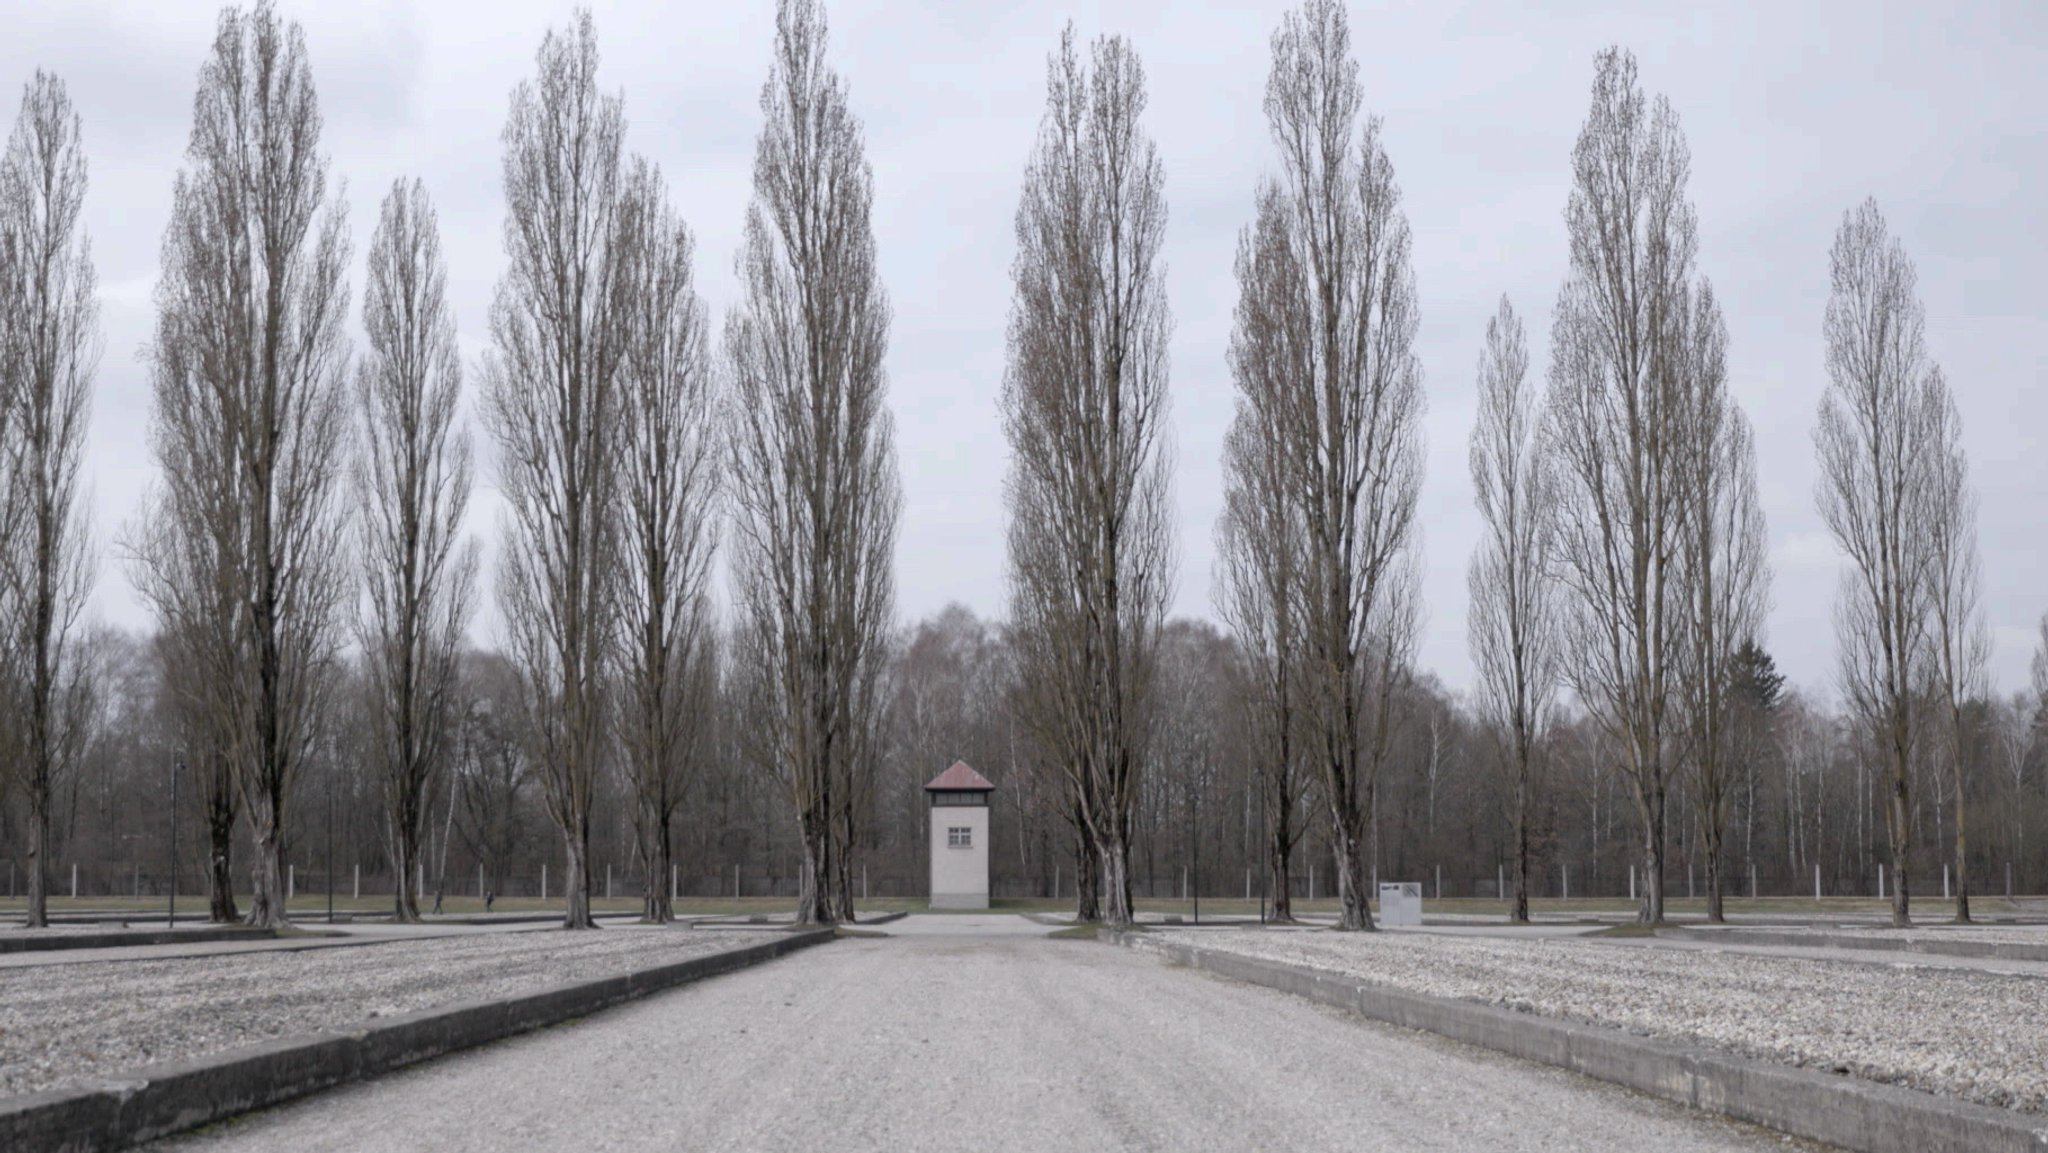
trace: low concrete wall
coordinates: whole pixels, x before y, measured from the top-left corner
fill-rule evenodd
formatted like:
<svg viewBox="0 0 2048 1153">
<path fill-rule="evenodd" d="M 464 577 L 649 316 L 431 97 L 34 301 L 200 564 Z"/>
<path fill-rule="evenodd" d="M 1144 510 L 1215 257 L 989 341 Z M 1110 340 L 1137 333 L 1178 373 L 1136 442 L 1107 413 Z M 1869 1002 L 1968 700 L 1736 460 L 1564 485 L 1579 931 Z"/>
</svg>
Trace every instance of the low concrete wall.
<svg viewBox="0 0 2048 1153">
<path fill-rule="evenodd" d="M 439 1056 L 571 1020 L 649 994 L 763 962 L 834 938 L 830 930 L 810 930 L 707 956 L 498 1000 L 468 1002 L 391 1017 L 357 1029 L 289 1038 L 204 1057 L 149 1066 L 80 1087 L 0 1099 L 0 1149 L 83 1153 L 120 1149 Z"/>
<path fill-rule="evenodd" d="M 1371 1018 L 1561 1068 L 1799 1137 L 1868 1153 L 2041 1153 L 2048 1148 L 2048 1118 L 1988 1107 L 1910 1090 L 1633 1035 L 1620 1030 L 1574 1023 L 1479 1004 L 1386 989 L 1330 973 L 1181 944 L 1147 941 L 1143 947 L 1183 964 L 1354 1011 Z M 1133 935 L 1104 933 L 1104 939 L 1134 946 Z"/>
<path fill-rule="evenodd" d="M 0 954 L 28 952 L 216 942 L 225 941 L 274 939 L 278 934 L 272 929 L 230 925 L 211 928 L 139 930 L 108 930 L 101 932 L 54 932 L 44 935 L 36 931 L 22 930 L 19 936 L 0 936 Z"/>
</svg>

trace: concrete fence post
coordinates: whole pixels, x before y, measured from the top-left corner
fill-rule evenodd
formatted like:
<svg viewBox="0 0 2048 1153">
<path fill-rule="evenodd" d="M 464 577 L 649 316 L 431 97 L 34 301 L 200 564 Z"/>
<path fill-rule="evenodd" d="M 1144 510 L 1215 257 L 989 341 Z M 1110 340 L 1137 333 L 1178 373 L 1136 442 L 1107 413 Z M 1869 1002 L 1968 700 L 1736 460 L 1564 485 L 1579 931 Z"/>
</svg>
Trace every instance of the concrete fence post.
<svg viewBox="0 0 2048 1153">
<path fill-rule="evenodd" d="M 1561 863 L 1562 881 L 1562 899 L 1569 901 L 1569 865 Z"/>
<path fill-rule="evenodd" d="M 545 901 L 547 896 L 547 865 L 544 861 L 541 871 L 540 894 L 540 899 Z"/>
<path fill-rule="evenodd" d="M 1636 885 L 1636 873 L 1633 864 L 1630 864 L 1628 870 L 1629 898 L 1631 902 L 1637 900 Z"/>
<path fill-rule="evenodd" d="M 358 863 L 353 868 L 353 899 L 360 900 L 360 864 Z"/>
<path fill-rule="evenodd" d="M 71 868 L 71 897 L 75 900 L 79 896 L 78 879 L 78 866 L 75 861 Z"/>
<path fill-rule="evenodd" d="M 1943 896 L 1944 900 L 1951 899 L 1950 880 L 1950 866 L 1946 861 L 1943 865 Z"/>
<path fill-rule="evenodd" d="M 1816 901 L 1822 900 L 1822 892 L 1821 869 L 1820 865 L 1816 862 L 1814 866 L 1814 896 Z"/>
<path fill-rule="evenodd" d="M 295 897 L 295 865 L 288 863 L 287 884 L 287 903 Z"/>
<path fill-rule="evenodd" d="M 1885 868 L 1883 863 L 1878 863 L 1878 874 L 1877 895 L 1880 900 L 1886 897 L 1885 879 Z"/>
</svg>

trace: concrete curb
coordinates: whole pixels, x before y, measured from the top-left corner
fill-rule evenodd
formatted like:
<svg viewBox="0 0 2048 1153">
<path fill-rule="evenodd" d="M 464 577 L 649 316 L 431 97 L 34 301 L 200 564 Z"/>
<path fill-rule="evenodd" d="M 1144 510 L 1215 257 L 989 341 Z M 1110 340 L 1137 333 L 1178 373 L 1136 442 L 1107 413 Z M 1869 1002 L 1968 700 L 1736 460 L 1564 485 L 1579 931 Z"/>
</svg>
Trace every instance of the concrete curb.
<svg viewBox="0 0 2048 1153">
<path fill-rule="evenodd" d="M 124 1148 L 450 1053 L 575 1019 L 649 994 L 760 963 L 834 938 L 829 930 L 815 930 L 678 962 L 496 1000 L 473 1001 L 391 1017 L 353 1030 L 316 1033 L 242 1048 L 205 1057 L 148 1066 L 89 1085 L 0 1099 L 0 1149 L 93 1153 Z"/>
<path fill-rule="evenodd" d="M 86 933 L 61 933 L 0 937 L 0 954 L 31 952 L 231 941 L 274 939 L 279 935 L 272 929 L 238 926 L 199 929 L 115 930 Z"/>
<path fill-rule="evenodd" d="M 1331 973 L 1213 950 L 1104 932 L 1104 939 L 1160 954 L 1182 964 L 1357 1012 L 1367 1017 L 1560 1068 L 1799 1137 L 1866 1153 L 2040 1153 L 2048 1148 L 2048 1119 L 1850 1078 L 1480 1004 L 1390 990 Z"/>
<path fill-rule="evenodd" d="M 1793 932 L 1746 928 L 1704 929 L 1685 927 L 1665 930 L 1661 934 L 1679 940 L 1762 946 L 1894 952 L 2018 961 L 2048 962 L 2048 944 L 1959 940 L 1931 940 L 1923 938 L 1891 940 L 1810 932 Z M 1957 930 L 1959 937 L 1968 930 Z"/>
</svg>

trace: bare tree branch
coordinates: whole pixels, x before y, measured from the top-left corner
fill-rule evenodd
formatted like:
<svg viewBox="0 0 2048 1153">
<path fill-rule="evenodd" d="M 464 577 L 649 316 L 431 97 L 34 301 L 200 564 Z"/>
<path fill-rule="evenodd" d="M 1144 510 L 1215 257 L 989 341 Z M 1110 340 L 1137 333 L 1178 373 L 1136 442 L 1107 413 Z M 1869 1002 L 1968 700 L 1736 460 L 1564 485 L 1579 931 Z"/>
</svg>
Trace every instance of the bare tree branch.
<svg viewBox="0 0 2048 1153">
<path fill-rule="evenodd" d="M 462 378 L 453 316 L 447 305 L 437 218 L 422 184 L 397 181 L 383 203 L 369 252 L 363 321 L 369 349 L 358 369 L 355 398 L 363 448 L 357 458 L 357 490 L 365 499 L 357 524 L 363 590 L 358 621 L 395 884 L 395 919 L 419 921 L 417 885 L 430 789 L 451 755 L 460 653 L 475 594 L 478 559 L 474 542 L 460 536 L 473 476 L 469 437 L 456 424 Z"/>
<path fill-rule="evenodd" d="M 622 748 L 637 801 L 636 828 L 645 875 L 643 918 L 656 924 L 671 921 L 670 882 L 674 858 L 671 824 L 694 767 L 708 752 L 710 715 L 716 692 L 717 640 L 708 587 L 717 534 L 716 388 L 711 374 L 705 309 L 694 288 L 692 235 L 668 206 L 659 170 L 637 159 L 628 173 L 621 207 L 620 290 L 627 347 L 622 367 L 621 519 L 620 660 Z"/>
<path fill-rule="evenodd" d="M 182 633 L 206 678 L 207 705 L 242 794 L 256 846 L 251 923 L 285 925 L 285 838 L 293 783 L 307 758 L 334 674 L 346 581 L 338 550 L 345 535 L 335 493 L 346 466 L 346 231 L 341 205 L 328 199 L 327 158 L 317 150 L 321 120 L 301 32 L 264 3 L 247 12 L 225 10 L 194 101 L 194 124 L 166 235 L 153 352 L 152 443 L 163 479 L 134 544 L 142 589 L 166 631 Z"/>
<path fill-rule="evenodd" d="M 1538 400 L 1527 383 L 1528 355 L 1522 323 L 1504 297 L 1488 326 L 1479 371 L 1479 410 L 1470 441 L 1469 460 L 1476 500 L 1485 528 L 1468 573 L 1468 639 L 1478 679 L 1477 707 L 1495 738 L 1497 757 L 1510 798 L 1514 890 L 1508 904 L 1511 921 L 1528 922 L 1530 831 L 1534 763 L 1548 728 L 1562 674 L 1563 637 L 1555 577 L 1556 523 L 1553 516 L 1555 479 L 1541 439 Z"/>
<path fill-rule="evenodd" d="M 1644 835 L 1643 921 L 1662 922 L 1671 708 L 1682 641 L 1682 608 L 1676 579 L 1685 500 L 1683 420 L 1692 379 L 1686 368 L 1684 339 L 1696 241 L 1696 217 L 1685 195 L 1690 156 L 1675 114 L 1666 100 L 1645 101 L 1632 55 L 1611 48 L 1599 56 L 1591 108 L 1573 154 L 1574 185 L 1566 213 L 1571 246 L 1570 275 L 1556 302 L 1545 435 L 1557 466 L 1558 577 L 1567 590 L 1567 676 L 1578 698 L 1620 751 Z"/>
<path fill-rule="evenodd" d="M 19 114 L 0 161 L 0 506 L 0 716 L 8 735 L 0 738 L 0 762 L 13 761 L 29 807 L 27 926 L 45 926 L 54 800 L 80 761 L 91 718 L 91 667 L 81 651 L 80 620 L 95 577 L 90 532 L 80 475 L 101 340 L 94 265 L 79 220 L 88 183 L 80 123 L 62 80 L 39 71 L 26 86 Z"/>
<path fill-rule="evenodd" d="M 828 924 L 852 915 L 849 861 L 856 812 L 875 756 L 882 664 L 893 617 L 894 547 L 901 502 L 883 362 L 891 313 L 878 278 L 871 220 L 872 174 L 843 83 L 825 62 L 827 27 L 816 0 L 781 0 L 773 65 L 760 102 L 766 122 L 758 142 L 745 245 L 737 263 L 744 303 L 726 321 L 725 349 L 731 384 L 728 425 L 734 511 L 734 583 L 743 621 L 741 649 L 755 669 L 749 681 L 772 724 L 765 753 L 788 787 L 800 830 L 799 922 Z"/>
<path fill-rule="evenodd" d="M 1831 293 L 1824 325 L 1829 379 L 1814 436 L 1821 474 L 1816 493 L 1820 514 L 1848 558 L 1835 613 L 1843 690 L 1850 711 L 1865 724 L 1887 761 L 1886 814 L 1892 859 L 1893 923 L 1910 924 L 1908 856 L 1910 830 L 1909 771 L 1917 738 L 1913 699 L 1930 681 L 1937 641 L 1932 618 L 1940 573 L 1932 524 L 1944 511 L 1938 504 L 1941 423 L 1948 403 L 1946 385 L 1925 354 L 1923 309 L 1915 294 L 1916 274 L 1901 245 L 1891 237 L 1874 201 L 1868 201 L 1846 215 L 1831 253 Z"/>
<path fill-rule="evenodd" d="M 626 344 L 615 247 L 622 194 L 623 102 L 597 90 L 598 53 L 593 19 L 583 10 L 566 30 L 549 32 L 536 55 L 537 77 L 516 87 L 503 134 L 506 268 L 491 311 L 492 348 L 485 360 L 484 413 L 498 451 L 497 474 L 508 511 L 496 582 L 510 650 L 526 699 L 532 754 L 550 814 L 565 841 L 565 928 L 591 928 L 589 850 L 593 804 L 607 741 L 605 681 L 617 623 L 620 570 L 618 463 L 624 400 L 620 379 Z"/>
</svg>

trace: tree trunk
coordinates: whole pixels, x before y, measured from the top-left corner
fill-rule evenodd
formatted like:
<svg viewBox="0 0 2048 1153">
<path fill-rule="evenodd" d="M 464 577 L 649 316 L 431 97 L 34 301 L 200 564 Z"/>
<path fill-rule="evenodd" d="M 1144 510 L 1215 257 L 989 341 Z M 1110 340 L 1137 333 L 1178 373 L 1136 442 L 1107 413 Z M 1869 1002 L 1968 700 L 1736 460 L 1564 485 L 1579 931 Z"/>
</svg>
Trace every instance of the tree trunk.
<svg viewBox="0 0 2048 1153">
<path fill-rule="evenodd" d="M 49 803 L 47 782 L 32 782 L 30 789 L 30 808 L 27 882 L 28 886 L 28 904 L 25 928 L 47 928 L 48 874 L 48 857 L 52 822 Z"/>
<path fill-rule="evenodd" d="M 647 868 L 643 896 L 643 922 L 655 924 L 673 923 L 674 914 L 670 887 L 674 857 L 669 822 L 664 819 L 653 819 L 650 840 L 650 851 L 644 855 Z"/>
<path fill-rule="evenodd" d="M 1110 928 L 1117 929 L 1129 928 L 1134 922 L 1129 873 L 1128 841 L 1114 830 L 1097 838 L 1098 852 L 1099 911 L 1101 923 Z"/>
<path fill-rule="evenodd" d="M 274 826 L 274 816 L 255 821 L 254 856 L 251 873 L 253 890 L 252 901 L 246 920 L 249 925 L 271 928 L 286 928 L 289 924 L 284 887 L 287 868 L 284 858 L 284 844 L 279 830 Z"/>
<path fill-rule="evenodd" d="M 396 871 L 396 882 L 394 886 L 394 922 L 413 924 L 421 921 L 417 894 L 413 886 L 420 854 L 416 829 L 402 824 L 394 836 L 394 867 Z"/>
<path fill-rule="evenodd" d="M 1272 921 L 1279 923 L 1293 923 L 1291 896 L 1289 891 L 1292 848 L 1292 832 L 1283 818 L 1273 831 L 1269 847 L 1273 880 L 1272 905 Z"/>
<path fill-rule="evenodd" d="M 1363 817 L 1357 814 L 1345 814 L 1333 823 L 1336 839 L 1337 888 L 1340 905 L 1340 917 L 1336 929 L 1347 931 L 1372 931 L 1376 929 L 1369 905 L 1371 882 Z"/>
<path fill-rule="evenodd" d="M 1527 784 L 1526 775 L 1518 782 L 1513 834 L 1515 843 L 1514 854 L 1513 884 L 1509 915 L 1512 924 L 1530 924 L 1529 884 L 1530 843 L 1527 812 Z"/>
<path fill-rule="evenodd" d="M 1893 927 L 1909 927 L 1911 923 L 1908 884 L 1907 852 L 1910 833 L 1910 816 L 1908 806 L 1908 785 L 1905 768 L 1905 758 L 1895 751 L 1887 810 L 1887 821 L 1893 869 L 1891 902 Z"/>
<path fill-rule="evenodd" d="M 830 844 L 831 836 L 828 816 L 814 807 L 804 814 L 800 824 L 802 854 L 799 866 L 797 923 L 805 925 L 828 925 L 836 923 Z"/>
<path fill-rule="evenodd" d="M 1703 830 L 1706 854 L 1707 888 L 1707 921 L 1714 924 L 1725 924 L 1722 867 L 1723 845 L 1723 834 L 1717 819 L 1710 819 L 1708 827 Z"/>
<path fill-rule="evenodd" d="M 1660 782 L 1649 790 L 1651 796 L 1643 806 L 1645 832 L 1644 855 L 1644 878 L 1638 922 L 1655 926 L 1665 922 L 1665 816 L 1664 791 Z"/>
<path fill-rule="evenodd" d="M 1095 851 L 1084 834 L 1077 832 L 1075 857 L 1076 881 L 1076 922 L 1098 922 L 1101 918 L 1100 890 Z"/>
<path fill-rule="evenodd" d="M 562 928 L 571 930 L 596 929 L 590 910 L 590 876 L 588 866 L 588 829 L 584 828 L 564 838 L 566 860 L 564 894 L 566 901 L 566 911 Z"/>
<path fill-rule="evenodd" d="M 209 920 L 217 925 L 237 922 L 240 916 L 234 896 L 232 862 L 233 836 L 236 813 L 236 792 L 225 763 L 216 761 L 210 778 L 206 806 L 206 817 L 209 841 L 207 878 L 209 901 Z"/>
<path fill-rule="evenodd" d="M 1959 736 L 1957 742 L 1957 754 L 1954 759 L 1954 799 L 1955 833 L 1954 845 L 1955 923 L 1968 925 L 1972 920 L 1969 904 L 1963 761 L 1962 763 Z M 1959 718 L 1953 723 L 1960 724 Z"/>
</svg>

